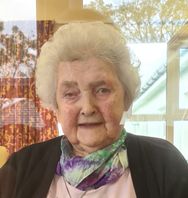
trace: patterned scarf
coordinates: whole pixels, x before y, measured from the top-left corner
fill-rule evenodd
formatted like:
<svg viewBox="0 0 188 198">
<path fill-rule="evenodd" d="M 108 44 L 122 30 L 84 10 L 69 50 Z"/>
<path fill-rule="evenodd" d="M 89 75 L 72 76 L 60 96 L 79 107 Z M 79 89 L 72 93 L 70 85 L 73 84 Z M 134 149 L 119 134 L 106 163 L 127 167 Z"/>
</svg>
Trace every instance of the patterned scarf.
<svg viewBox="0 0 188 198">
<path fill-rule="evenodd" d="M 86 157 L 74 156 L 72 153 L 72 146 L 68 141 L 66 137 L 62 138 L 61 145 L 62 154 L 57 166 L 56 171 L 56 175 L 62 175 L 67 182 L 71 185 L 81 190 L 85 191 L 91 189 L 95 189 L 104 185 L 115 182 L 124 172 L 127 167 L 128 167 L 128 163 L 127 152 L 125 144 L 126 132 L 124 129 L 121 134 L 119 139 L 111 145 L 108 146 L 102 149 L 87 155 Z"/>
</svg>

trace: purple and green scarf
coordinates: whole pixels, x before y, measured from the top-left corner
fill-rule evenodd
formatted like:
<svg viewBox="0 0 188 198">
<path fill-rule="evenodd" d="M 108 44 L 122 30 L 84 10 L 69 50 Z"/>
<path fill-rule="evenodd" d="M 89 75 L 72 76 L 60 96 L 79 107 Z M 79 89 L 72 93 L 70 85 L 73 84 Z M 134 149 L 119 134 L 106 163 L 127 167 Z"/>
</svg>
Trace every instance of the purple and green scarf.
<svg viewBox="0 0 188 198">
<path fill-rule="evenodd" d="M 81 190 L 86 190 L 95 189 L 107 184 L 115 182 L 124 172 L 128 165 L 127 150 L 125 144 L 126 135 L 126 131 L 122 130 L 120 137 L 117 141 L 110 145 L 102 149 L 95 152 L 91 153 L 84 157 L 74 156 L 72 152 L 72 147 L 67 138 L 66 137 L 62 138 L 61 145 L 62 154 L 57 166 L 56 173 L 58 175 L 62 175 L 67 182 L 71 185 Z"/>
</svg>

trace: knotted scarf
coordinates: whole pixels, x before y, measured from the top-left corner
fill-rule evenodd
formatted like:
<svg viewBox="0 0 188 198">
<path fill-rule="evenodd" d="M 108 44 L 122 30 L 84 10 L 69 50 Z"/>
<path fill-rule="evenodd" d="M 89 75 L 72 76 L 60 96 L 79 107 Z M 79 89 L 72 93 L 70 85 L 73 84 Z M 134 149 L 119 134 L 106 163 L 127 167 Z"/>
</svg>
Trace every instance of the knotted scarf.
<svg viewBox="0 0 188 198">
<path fill-rule="evenodd" d="M 84 191 L 97 188 L 107 184 L 115 182 L 124 172 L 128 165 L 127 151 L 125 146 L 126 132 L 125 130 L 122 130 L 121 134 L 118 140 L 112 144 L 102 149 L 95 152 L 91 153 L 84 157 L 74 156 L 72 151 L 72 147 L 70 143 L 66 137 L 62 138 L 61 143 L 61 147 L 62 153 L 56 169 L 56 174 L 62 175 L 67 182 L 71 185 L 79 189 Z"/>
</svg>

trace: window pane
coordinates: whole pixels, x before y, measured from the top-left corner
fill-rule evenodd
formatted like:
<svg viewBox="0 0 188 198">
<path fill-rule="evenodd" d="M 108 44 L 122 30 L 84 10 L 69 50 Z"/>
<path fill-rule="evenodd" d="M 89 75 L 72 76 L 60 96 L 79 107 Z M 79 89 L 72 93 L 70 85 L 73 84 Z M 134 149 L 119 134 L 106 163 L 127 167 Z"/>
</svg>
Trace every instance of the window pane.
<svg viewBox="0 0 188 198">
<path fill-rule="evenodd" d="M 134 134 L 147 136 L 163 138 L 164 140 L 166 137 L 166 123 L 163 121 L 151 121 L 145 122 L 147 121 L 140 122 L 136 122 L 126 121 L 125 124 L 125 129 L 129 132 Z"/>
<path fill-rule="evenodd" d="M 187 161 L 188 159 L 188 142 L 187 144 L 188 138 L 188 121 L 175 121 L 174 124 L 174 144 L 180 151 L 184 156 L 186 159 Z"/>
<path fill-rule="evenodd" d="M 165 114 L 166 110 L 166 54 L 167 54 L 166 50 L 167 48 L 165 43 L 149 43 L 145 44 L 141 43 L 143 44 L 131 44 L 129 45 L 132 50 L 138 58 L 140 61 L 140 67 L 141 85 L 141 89 L 140 94 L 137 100 L 134 102 L 133 107 L 133 114 Z M 149 56 L 147 55 L 151 53 L 156 55 L 154 56 Z"/>
<path fill-rule="evenodd" d="M 0 3 L 0 21 L 5 21 L 26 20 L 35 20 L 36 18 L 36 0 L 1 0 Z"/>
<path fill-rule="evenodd" d="M 179 108 L 188 108 L 188 84 L 187 86 L 188 82 L 188 48 L 182 48 L 184 49 L 180 49 L 180 73 L 179 90 Z"/>
</svg>

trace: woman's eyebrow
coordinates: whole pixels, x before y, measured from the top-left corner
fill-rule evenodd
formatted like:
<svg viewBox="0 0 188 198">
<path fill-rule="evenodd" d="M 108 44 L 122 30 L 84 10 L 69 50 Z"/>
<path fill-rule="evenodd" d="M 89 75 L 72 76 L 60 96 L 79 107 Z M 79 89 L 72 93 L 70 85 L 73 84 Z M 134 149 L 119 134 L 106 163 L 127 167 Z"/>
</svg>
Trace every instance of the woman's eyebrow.
<svg viewBox="0 0 188 198">
<path fill-rule="evenodd" d="M 103 85 L 104 85 L 108 84 L 103 80 L 101 80 L 99 81 L 91 82 L 90 85 L 91 87 L 95 87 Z"/>
<path fill-rule="evenodd" d="M 73 81 L 64 81 L 61 83 L 61 87 L 74 87 L 78 85 L 77 82 Z"/>
</svg>

